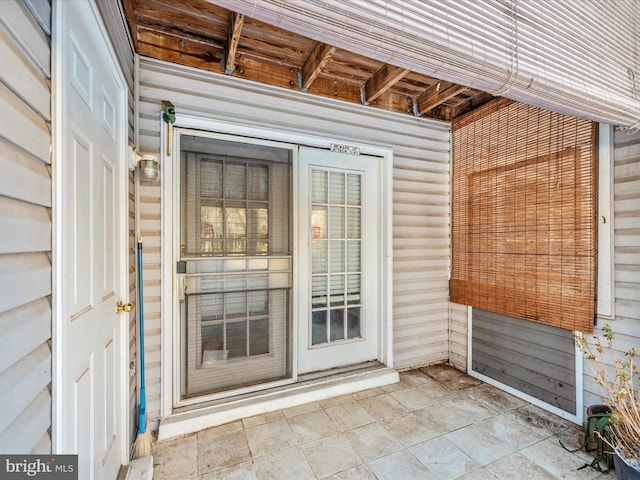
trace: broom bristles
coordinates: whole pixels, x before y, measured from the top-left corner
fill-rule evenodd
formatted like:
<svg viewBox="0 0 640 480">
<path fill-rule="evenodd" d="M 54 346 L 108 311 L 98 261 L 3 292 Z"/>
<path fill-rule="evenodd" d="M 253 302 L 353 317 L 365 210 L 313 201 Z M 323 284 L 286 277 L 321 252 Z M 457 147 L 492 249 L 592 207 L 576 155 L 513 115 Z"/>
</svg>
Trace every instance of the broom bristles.
<svg viewBox="0 0 640 480">
<path fill-rule="evenodd" d="M 148 456 L 151 454 L 152 448 L 153 438 L 151 432 L 148 430 L 143 433 L 138 434 L 135 441 L 134 450 L 134 458 L 140 458 Z"/>
</svg>

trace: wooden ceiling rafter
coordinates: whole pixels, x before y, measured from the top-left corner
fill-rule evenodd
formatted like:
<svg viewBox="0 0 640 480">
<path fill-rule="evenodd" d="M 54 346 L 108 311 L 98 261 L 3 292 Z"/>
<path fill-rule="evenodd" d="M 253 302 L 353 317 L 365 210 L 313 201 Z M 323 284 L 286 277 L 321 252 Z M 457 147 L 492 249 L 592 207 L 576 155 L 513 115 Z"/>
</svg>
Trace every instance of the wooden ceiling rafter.
<svg viewBox="0 0 640 480">
<path fill-rule="evenodd" d="M 408 74 L 410 70 L 405 69 L 388 64 L 384 64 L 382 68 L 375 72 L 373 76 L 368 79 L 363 86 L 362 89 L 363 94 L 362 103 L 367 105 L 374 101 L 388 90 Z"/>
<path fill-rule="evenodd" d="M 231 74 L 235 69 L 235 59 L 241 35 L 244 19 L 244 15 L 236 12 L 231 12 L 227 40 L 224 52 L 224 74 Z"/>
<path fill-rule="evenodd" d="M 136 52 L 141 55 L 169 62 L 207 70 L 282 88 L 301 90 L 313 95 L 368 105 L 373 108 L 449 121 L 485 103 L 493 97 L 484 92 L 443 81 L 325 44 L 218 6 L 208 0 L 121 0 Z"/>
<path fill-rule="evenodd" d="M 302 68 L 301 73 L 300 89 L 306 92 L 311 85 L 331 58 L 337 47 L 318 42 L 314 47 Z"/>
<path fill-rule="evenodd" d="M 428 89 L 415 100 L 414 105 L 414 113 L 418 115 L 422 115 L 432 110 L 436 107 L 446 102 L 459 94 L 468 90 L 468 88 L 460 85 L 445 81 L 438 81 L 435 85 Z"/>
</svg>

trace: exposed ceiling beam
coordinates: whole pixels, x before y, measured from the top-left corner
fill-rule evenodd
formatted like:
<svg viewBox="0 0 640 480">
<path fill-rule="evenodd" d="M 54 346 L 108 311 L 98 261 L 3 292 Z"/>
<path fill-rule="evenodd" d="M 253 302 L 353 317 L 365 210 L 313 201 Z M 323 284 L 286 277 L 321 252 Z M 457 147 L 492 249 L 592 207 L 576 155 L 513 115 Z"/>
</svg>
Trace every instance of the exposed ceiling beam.
<svg viewBox="0 0 640 480">
<path fill-rule="evenodd" d="M 123 0 L 122 4 L 129 29 L 130 34 L 133 44 L 134 50 L 137 50 L 138 43 L 137 32 L 138 28 L 136 12 L 134 7 L 131 2 L 133 0 Z"/>
<path fill-rule="evenodd" d="M 302 68 L 300 86 L 301 90 L 306 91 L 311 85 L 327 63 L 331 58 L 336 49 L 336 47 L 322 43 L 317 43 Z"/>
<path fill-rule="evenodd" d="M 443 81 L 439 81 L 418 97 L 414 103 L 414 113 L 417 115 L 421 115 L 431 110 L 459 94 L 469 89 L 468 88 L 454 83 Z"/>
<path fill-rule="evenodd" d="M 362 102 L 365 104 L 371 103 L 375 100 L 410 72 L 409 70 L 393 66 L 389 64 L 384 64 L 372 77 L 368 79 L 363 87 L 363 94 Z"/>
<path fill-rule="evenodd" d="M 232 74 L 235 68 L 235 59 L 244 21 L 244 15 L 232 11 L 228 31 L 227 41 L 225 47 L 225 53 L 224 60 L 225 58 L 224 70 L 225 74 Z"/>
</svg>

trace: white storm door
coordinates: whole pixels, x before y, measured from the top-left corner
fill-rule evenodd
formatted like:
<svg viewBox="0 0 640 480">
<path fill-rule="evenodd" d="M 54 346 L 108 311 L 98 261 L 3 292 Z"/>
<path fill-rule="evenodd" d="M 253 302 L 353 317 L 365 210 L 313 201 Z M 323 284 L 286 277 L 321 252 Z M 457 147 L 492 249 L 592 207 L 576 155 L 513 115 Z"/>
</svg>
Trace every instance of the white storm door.
<svg viewBox="0 0 640 480">
<path fill-rule="evenodd" d="M 126 403 L 122 401 L 124 394 L 126 351 L 122 348 L 126 341 L 127 314 L 116 313 L 116 302 L 127 298 L 126 279 L 127 245 L 125 191 L 127 180 L 124 157 L 126 144 L 125 104 L 126 92 L 106 44 L 93 2 L 75 2 L 57 1 L 54 7 L 58 60 L 60 139 L 57 180 L 59 240 L 59 279 L 57 297 L 60 301 L 56 347 L 59 380 L 56 396 L 56 453 L 78 453 L 79 479 L 116 479 L 121 463 L 128 463 L 124 455 L 128 442 L 123 420 L 126 416 Z"/>
<path fill-rule="evenodd" d="M 382 244 L 379 189 L 382 158 L 331 152 L 326 150 L 301 147 L 299 151 L 299 175 L 298 192 L 299 214 L 298 239 L 300 264 L 298 283 L 300 295 L 298 315 L 298 370 L 300 374 L 376 360 L 379 356 L 380 323 L 379 319 L 380 277 L 381 248 Z"/>
</svg>

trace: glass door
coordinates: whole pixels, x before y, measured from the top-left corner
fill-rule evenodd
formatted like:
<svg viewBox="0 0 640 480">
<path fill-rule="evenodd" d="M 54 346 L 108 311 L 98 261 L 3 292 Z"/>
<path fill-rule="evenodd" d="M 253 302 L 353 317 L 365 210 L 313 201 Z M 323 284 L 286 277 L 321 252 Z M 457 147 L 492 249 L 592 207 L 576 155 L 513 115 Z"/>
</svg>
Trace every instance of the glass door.
<svg viewBox="0 0 640 480">
<path fill-rule="evenodd" d="M 301 265 L 299 282 L 301 295 L 298 319 L 298 371 L 303 373 L 360 363 L 378 358 L 379 321 L 378 302 L 379 254 L 381 239 L 379 228 L 379 205 L 376 193 L 379 177 L 381 159 L 376 157 L 359 156 L 308 148 L 300 148 L 299 192 L 300 212 L 300 226 L 298 230 Z"/>
<path fill-rule="evenodd" d="M 263 144 L 253 144 L 195 135 L 180 135 L 180 186 L 181 190 L 180 221 L 180 261 L 178 267 L 178 284 L 180 288 L 180 366 L 181 400 L 247 388 L 291 377 L 291 311 L 292 261 L 290 244 L 291 198 L 290 178 L 292 150 Z"/>
</svg>

